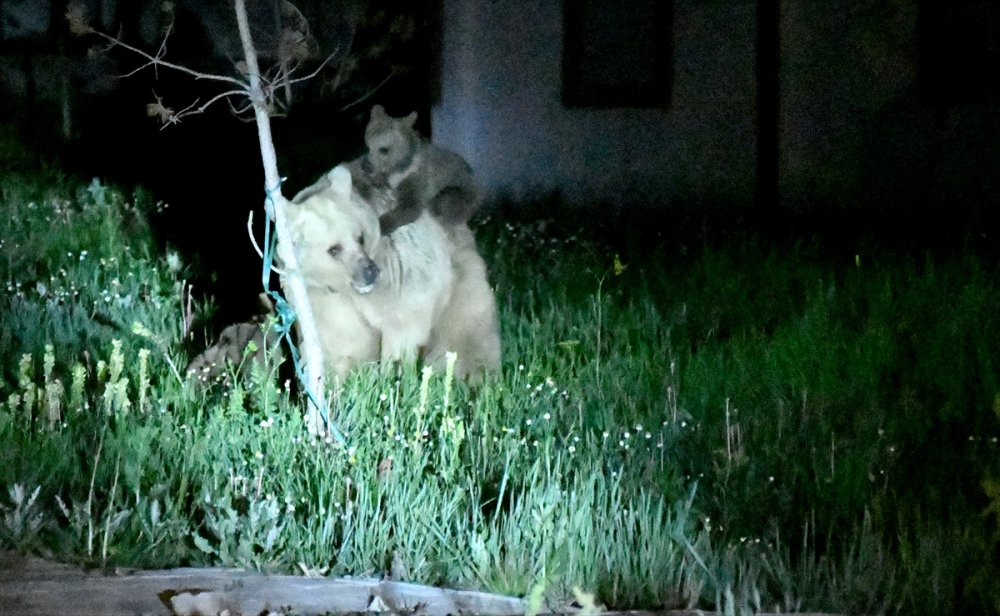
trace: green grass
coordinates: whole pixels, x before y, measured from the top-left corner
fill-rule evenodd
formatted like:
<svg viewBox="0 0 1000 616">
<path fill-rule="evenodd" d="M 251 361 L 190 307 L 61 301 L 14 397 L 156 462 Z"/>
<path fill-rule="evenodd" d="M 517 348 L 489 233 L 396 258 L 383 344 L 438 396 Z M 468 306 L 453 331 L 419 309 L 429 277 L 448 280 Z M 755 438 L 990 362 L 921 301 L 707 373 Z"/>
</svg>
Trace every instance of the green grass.
<svg viewBox="0 0 1000 616">
<path fill-rule="evenodd" d="M 127 197 L 97 181 L 80 184 L 52 173 L 7 172 L 2 183 L 6 226 L 0 239 L 3 330 L 0 334 L 0 544 L 91 566 L 237 565 L 266 570 L 376 576 L 391 570 L 404 580 L 540 597 L 550 609 L 569 601 L 578 586 L 609 607 L 703 607 L 734 614 L 776 609 L 861 613 L 934 614 L 997 609 L 997 519 L 998 447 L 1000 284 L 995 263 L 969 254 L 906 257 L 872 250 L 856 255 L 744 239 L 722 244 L 618 248 L 584 230 L 536 220 L 485 221 L 476 231 L 500 299 L 504 348 L 503 373 L 474 391 L 442 374 L 411 367 L 360 369 L 334 398 L 336 421 L 347 437 L 347 448 L 308 437 L 300 398 L 286 389 L 274 360 L 247 369 L 245 377 L 203 388 L 177 376 L 198 345 L 186 335 L 185 268 L 158 252 L 145 219 L 153 205 L 142 195 Z"/>
</svg>

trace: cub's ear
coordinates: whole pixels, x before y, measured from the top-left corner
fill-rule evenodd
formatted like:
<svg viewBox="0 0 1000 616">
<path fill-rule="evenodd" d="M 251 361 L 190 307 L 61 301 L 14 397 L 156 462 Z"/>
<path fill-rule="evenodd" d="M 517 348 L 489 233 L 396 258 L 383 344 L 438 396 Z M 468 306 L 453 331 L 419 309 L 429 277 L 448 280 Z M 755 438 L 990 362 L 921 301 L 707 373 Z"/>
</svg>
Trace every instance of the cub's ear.
<svg viewBox="0 0 1000 616">
<path fill-rule="evenodd" d="M 374 120 L 379 119 L 383 119 L 387 117 L 387 115 L 383 106 L 379 104 L 377 104 L 372 107 L 371 112 L 371 119 Z"/>
<path fill-rule="evenodd" d="M 403 124 L 410 128 L 413 127 L 417 119 L 418 115 L 416 111 L 413 111 L 403 119 Z"/>
<path fill-rule="evenodd" d="M 351 173 L 346 165 L 341 164 L 330 171 L 327 176 L 330 182 L 330 187 L 333 192 L 341 197 L 350 198 L 352 190 Z"/>
</svg>

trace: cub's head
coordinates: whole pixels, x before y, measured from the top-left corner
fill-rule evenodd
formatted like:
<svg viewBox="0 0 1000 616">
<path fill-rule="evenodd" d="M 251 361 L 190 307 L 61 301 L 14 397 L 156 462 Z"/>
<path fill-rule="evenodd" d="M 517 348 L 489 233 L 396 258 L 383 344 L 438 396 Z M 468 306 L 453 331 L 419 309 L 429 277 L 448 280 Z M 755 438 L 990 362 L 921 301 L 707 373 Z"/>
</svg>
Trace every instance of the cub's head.
<svg viewBox="0 0 1000 616">
<path fill-rule="evenodd" d="M 418 114 L 413 112 L 403 118 L 394 118 L 388 115 L 380 104 L 372 108 L 370 120 L 365 130 L 365 139 L 367 148 L 366 161 L 372 175 L 387 176 L 391 173 L 402 171 L 409 166 L 417 152 L 420 141 L 419 133 L 413 128 Z"/>
<path fill-rule="evenodd" d="M 289 206 L 289 218 L 292 237 L 299 251 L 300 267 L 309 286 L 320 286 L 341 292 L 350 287 L 359 293 L 370 293 L 379 275 L 379 269 L 368 254 L 379 239 L 378 219 L 372 210 L 352 194 L 350 173 L 346 167 L 338 166 L 328 174 L 329 186 L 310 195 L 298 203 Z"/>
</svg>

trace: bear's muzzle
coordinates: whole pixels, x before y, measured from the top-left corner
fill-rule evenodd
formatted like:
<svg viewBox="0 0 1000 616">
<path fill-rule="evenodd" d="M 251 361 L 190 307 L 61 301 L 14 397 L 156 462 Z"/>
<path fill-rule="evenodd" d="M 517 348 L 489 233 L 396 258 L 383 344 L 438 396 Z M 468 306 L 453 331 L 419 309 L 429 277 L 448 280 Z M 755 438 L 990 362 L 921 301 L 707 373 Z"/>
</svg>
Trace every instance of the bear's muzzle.
<svg viewBox="0 0 1000 616">
<path fill-rule="evenodd" d="M 353 289 L 360 294 L 366 294 L 371 292 L 380 274 L 380 270 L 376 263 L 367 256 L 360 260 L 355 268 L 351 283 Z"/>
</svg>

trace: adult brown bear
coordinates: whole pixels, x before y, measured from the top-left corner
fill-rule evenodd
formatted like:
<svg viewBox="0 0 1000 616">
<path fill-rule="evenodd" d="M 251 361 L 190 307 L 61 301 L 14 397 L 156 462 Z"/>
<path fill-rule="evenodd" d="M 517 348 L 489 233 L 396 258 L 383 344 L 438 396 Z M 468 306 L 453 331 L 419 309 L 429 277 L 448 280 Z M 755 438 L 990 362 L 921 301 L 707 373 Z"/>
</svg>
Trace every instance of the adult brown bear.
<svg viewBox="0 0 1000 616">
<path fill-rule="evenodd" d="M 457 352 L 456 373 L 463 378 L 476 378 L 500 365 L 500 341 L 496 302 L 486 277 L 486 268 L 467 225 L 444 225 L 426 210 L 413 221 L 382 236 L 378 216 L 394 207 L 392 191 L 385 191 L 365 201 L 352 187 L 350 170 L 341 164 L 294 198 L 288 212 L 293 239 L 299 249 L 301 269 L 320 331 L 321 344 L 330 366 L 342 377 L 356 362 L 418 358 L 442 366 L 448 351 Z"/>
<path fill-rule="evenodd" d="M 352 189 L 350 171 L 340 165 L 321 179 L 322 184 L 297 195 L 288 210 L 292 240 L 298 249 L 300 265 L 319 330 L 321 346 L 329 366 L 341 377 L 357 362 L 375 360 L 416 360 L 421 349 L 429 343 L 432 327 L 451 295 L 452 277 L 447 239 L 442 228 L 427 216 L 389 236 L 381 236 L 376 213 Z"/>
</svg>

